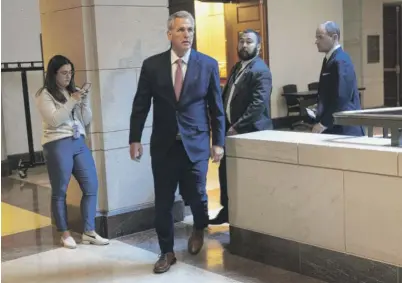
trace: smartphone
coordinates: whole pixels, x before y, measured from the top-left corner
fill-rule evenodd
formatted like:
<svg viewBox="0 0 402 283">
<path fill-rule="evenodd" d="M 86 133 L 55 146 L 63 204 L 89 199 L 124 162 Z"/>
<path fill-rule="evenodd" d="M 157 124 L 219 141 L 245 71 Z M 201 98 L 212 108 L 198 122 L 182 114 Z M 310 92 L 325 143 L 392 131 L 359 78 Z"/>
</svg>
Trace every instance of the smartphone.
<svg viewBox="0 0 402 283">
<path fill-rule="evenodd" d="M 91 86 L 91 83 L 87 82 L 86 82 L 82 85 L 81 90 L 82 91 L 85 93 L 86 93 L 90 90 Z"/>
</svg>

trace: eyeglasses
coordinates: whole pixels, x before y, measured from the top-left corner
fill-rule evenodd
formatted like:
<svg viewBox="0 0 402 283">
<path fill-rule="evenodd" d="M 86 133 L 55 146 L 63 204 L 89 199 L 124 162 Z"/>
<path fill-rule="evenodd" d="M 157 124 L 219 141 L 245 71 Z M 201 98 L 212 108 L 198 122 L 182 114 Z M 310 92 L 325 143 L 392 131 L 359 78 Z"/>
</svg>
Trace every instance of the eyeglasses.
<svg viewBox="0 0 402 283">
<path fill-rule="evenodd" d="M 74 75 L 75 72 L 73 71 L 63 71 L 58 73 L 60 73 L 60 74 L 64 76 L 68 75 L 72 75 L 70 76 Z"/>
</svg>

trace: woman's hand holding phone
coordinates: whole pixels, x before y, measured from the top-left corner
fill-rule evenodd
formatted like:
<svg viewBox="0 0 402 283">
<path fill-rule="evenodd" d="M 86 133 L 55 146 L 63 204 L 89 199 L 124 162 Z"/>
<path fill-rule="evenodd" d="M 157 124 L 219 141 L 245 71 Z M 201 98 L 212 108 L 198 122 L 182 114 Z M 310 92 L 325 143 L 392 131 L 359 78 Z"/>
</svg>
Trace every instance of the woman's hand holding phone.
<svg viewBox="0 0 402 283">
<path fill-rule="evenodd" d="M 91 83 L 86 82 L 86 83 L 83 84 L 81 88 L 72 94 L 71 95 L 77 102 L 81 101 L 82 98 L 86 97 L 86 96 L 89 91 L 91 87 Z"/>
<path fill-rule="evenodd" d="M 77 101 L 78 103 L 81 99 L 82 97 L 82 93 L 81 91 L 77 91 L 73 93 L 72 92 L 71 97 Z"/>
<path fill-rule="evenodd" d="M 81 91 L 83 94 L 87 94 L 89 91 L 91 87 L 91 83 L 87 82 L 86 82 L 82 85 L 81 90 Z"/>
</svg>

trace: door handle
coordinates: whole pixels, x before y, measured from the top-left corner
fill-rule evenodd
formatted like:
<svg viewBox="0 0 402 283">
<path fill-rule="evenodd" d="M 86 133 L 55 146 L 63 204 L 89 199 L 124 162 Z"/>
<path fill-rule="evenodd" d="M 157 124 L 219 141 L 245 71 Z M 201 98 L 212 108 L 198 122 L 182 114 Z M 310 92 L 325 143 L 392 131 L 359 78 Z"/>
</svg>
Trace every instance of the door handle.
<svg viewBox="0 0 402 283">
<path fill-rule="evenodd" d="M 396 65 L 395 68 L 384 68 L 384 71 L 387 72 L 397 72 L 395 73 L 400 74 L 400 66 L 398 65 Z"/>
</svg>

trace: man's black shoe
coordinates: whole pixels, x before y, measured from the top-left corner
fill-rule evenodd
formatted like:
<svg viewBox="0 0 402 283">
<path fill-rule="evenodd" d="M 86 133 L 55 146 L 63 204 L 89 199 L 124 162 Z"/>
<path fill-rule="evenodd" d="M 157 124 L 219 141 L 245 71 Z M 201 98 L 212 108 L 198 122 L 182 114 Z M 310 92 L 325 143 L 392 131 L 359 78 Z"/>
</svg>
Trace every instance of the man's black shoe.
<svg viewBox="0 0 402 283">
<path fill-rule="evenodd" d="M 209 222 L 210 225 L 219 225 L 230 222 L 229 221 L 228 210 L 226 208 L 222 208 L 218 214 L 214 219 L 210 219 Z"/>
</svg>

